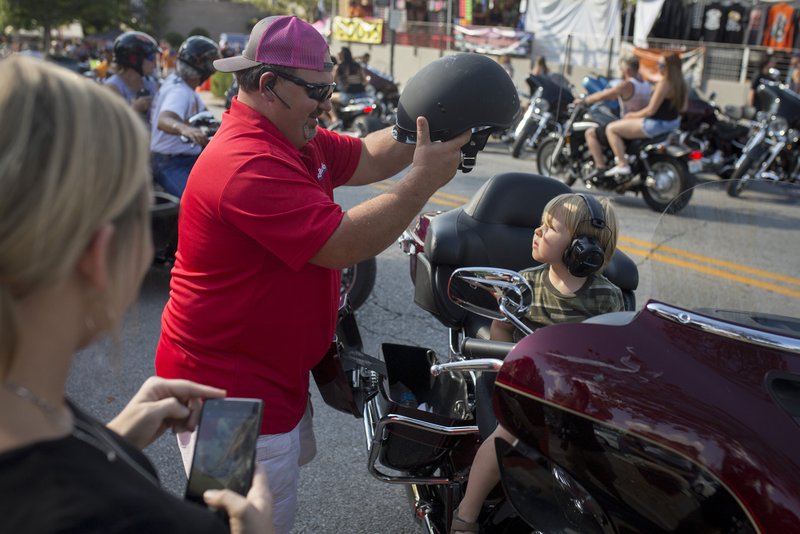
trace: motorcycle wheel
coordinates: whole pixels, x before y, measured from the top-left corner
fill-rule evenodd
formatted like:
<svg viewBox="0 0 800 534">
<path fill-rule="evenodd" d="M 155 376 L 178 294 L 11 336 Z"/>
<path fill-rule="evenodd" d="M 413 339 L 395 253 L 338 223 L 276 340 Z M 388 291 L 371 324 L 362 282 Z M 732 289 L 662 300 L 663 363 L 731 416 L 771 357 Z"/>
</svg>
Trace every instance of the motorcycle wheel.
<svg viewBox="0 0 800 534">
<path fill-rule="evenodd" d="M 515 138 L 512 145 L 511 154 L 513 158 L 519 158 L 519 157 L 527 142 L 537 126 L 538 125 L 530 120 L 524 127 L 520 135 Z"/>
<path fill-rule="evenodd" d="M 558 141 L 555 137 L 549 137 L 540 144 L 537 153 L 537 164 L 539 173 L 548 176 L 559 179 L 567 185 L 571 186 L 575 183 L 576 178 L 573 174 L 569 172 L 569 161 L 561 154 L 555 154 L 554 150 Z"/>
<path fill-rule="evenodd" d="M 352 126 L 353 130 L 358 134 L 357 136 L 361 138 L 365 137 L 370 133 L 381 129 L 383 126 L 379 118 L 371 115 L 363 115 L 354 119 Z"/>
<path fill-rule="evenodd" d="M 358 309 L 366 300 L 370 294 L 375 284 L 377 269 L 377 265 L 376 258 L 372 257 L 350 267 L 343 269 L 341 275 L 340 294 L 347 293 L 350 304 L 353 310 Z"/>
<path fill-rule="evenodd" d="M 689 173 L 685 163 L 670 156 L 660 155 L 650 156 L 650 166 L 653 172 L 653 176 L 646 179 L 642 187 L 643 198 L 649 207 L 659 213 L 666 212 L 672 214 L 679 212 L 689 203 L 692 195 L 692 189 L 695 183 L 694 176 Z"/>
<path fill-rule="evenodd" d="M 749 154 L 747 154 L 741 164 L 736 167 L 727 184 L 726 190 L 728 195 L 732 197 L 738 197 L 744 189 L 746 181 L 749 177 L 747 176 L 754 163 L 754 158 Z"/>
</svg>

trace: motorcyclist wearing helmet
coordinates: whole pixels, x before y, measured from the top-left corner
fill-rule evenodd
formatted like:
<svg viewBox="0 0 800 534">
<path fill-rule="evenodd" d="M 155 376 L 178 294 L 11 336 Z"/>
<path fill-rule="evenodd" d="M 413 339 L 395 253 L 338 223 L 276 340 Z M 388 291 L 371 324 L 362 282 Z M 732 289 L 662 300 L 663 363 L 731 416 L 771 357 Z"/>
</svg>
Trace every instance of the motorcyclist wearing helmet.
<svg viewBox="0 0 800 534">
<path fill-rule="evenodd" d="M 202 129 L 191 126 L 186 120 L 207 108 L 195 89 L 214 73 L 213 61 L 221 56 L 219 46 L 212 40 L 203 36 L 190 36 L 181 45 L 178 51 L 176 69 L 163 83 L 154 103 L 151 118 L 151 148 L 154 180 L 170 194 L 180 197 L 183 193 L 189 173 L 202 149 L 208 142 L 208 137 Z M 187 138 L 188 142 L 182 140 L 181 136 Z"/>
<path fill-rule="evenodd" d="M 150 77 L 156 66 L 156 56 L 160 51 L 157 43 L 154 38 L 144 32 L 130 31 L 122 34 L 114 41 L 112 67 L 114 74 L 104 81 L 105 85 L 125 99 L 133 108 L 147 118 L 151 108 L 152 101 L 158 89 L 156 82 Z"/>
</svg>

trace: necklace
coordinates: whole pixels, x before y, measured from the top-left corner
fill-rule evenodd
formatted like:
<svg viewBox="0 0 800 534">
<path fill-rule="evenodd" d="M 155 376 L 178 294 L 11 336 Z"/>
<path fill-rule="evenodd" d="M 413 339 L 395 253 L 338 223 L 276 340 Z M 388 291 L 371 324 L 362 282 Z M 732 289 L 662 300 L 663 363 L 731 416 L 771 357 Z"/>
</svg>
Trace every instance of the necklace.
<svg viewBox="0 0 800 534">
<path fill-rule="evenodd" d="M 67 430 L 71 425 L 70 418 L 64 408 L 56 407 L 45 398 L 34 393 L 27 387 L 10 382 L 4 382 L 3 387 L 16 396 L 26 401 L 31 403 L 41 410 L 48 419 L 55 424 L 59 430 Z"/>
<path fill-rule="evenodd" d="M 71 410 L 56 407 L 46 399 L 32 392 L 29 388 L 10 382 L 3 382 L 3 387 L 18 397 L 33 404 L 38 408 L 61 430 L 67 430 L 72 427 L 71 436 L 76 439 L 96 449 L 103 454 L 108 462 L 114 462 L 118 459 L 155 485 L 159 486 L 158 480 L 131 457 L 102 430 L 94 427 L 88 421 L 84 421 L 79 417 L 70 417 Z"/>
</svg>

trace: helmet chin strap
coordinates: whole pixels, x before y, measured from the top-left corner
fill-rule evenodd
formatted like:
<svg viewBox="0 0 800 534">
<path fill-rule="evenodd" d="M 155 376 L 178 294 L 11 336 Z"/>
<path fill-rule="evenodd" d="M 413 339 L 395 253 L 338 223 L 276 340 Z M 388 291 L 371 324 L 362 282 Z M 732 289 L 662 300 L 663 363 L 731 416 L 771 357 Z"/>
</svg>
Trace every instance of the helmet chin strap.
<svg viewBox="0 0 800 534">
<path fill-rule="evenodd" d="M 476 166 L 477 153 L 484 148 L 493 129 L 490 126 L 482 129 L 473 128 L 473 132 L 469 142 L 461 147 L 461 160 L 458 169 L 465 173 L 469 172 Z"/>
</svg>

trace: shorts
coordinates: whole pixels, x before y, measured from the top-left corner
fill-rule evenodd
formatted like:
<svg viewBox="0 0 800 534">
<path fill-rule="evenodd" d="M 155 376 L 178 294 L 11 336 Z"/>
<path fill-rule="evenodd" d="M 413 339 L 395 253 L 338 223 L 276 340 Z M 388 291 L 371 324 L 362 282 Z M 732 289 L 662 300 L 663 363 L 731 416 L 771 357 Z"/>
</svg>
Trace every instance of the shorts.
<svg viewBox="0 0 800 534">
<path fill-rule="evenodd" d="M 273 501 L 273 523 L 277 534 L 289 534 L 294 524 L 297 507 L 297 490 L 299 478 L 299 467 L 311 461 L 316 453 L 316 443 L 313 431 L 313 408 L 309 399 L 305 413 L 298 425 L 286 434 L 259 435 L 256 447 L 256 461 L 267 469 L 268 482 Z M 195 431 L 179 433 L 177 439 L 187 477 L 190 469 L 196 435 Z"/>
<path fill-rule="evenodd" d="M 646 118 L 643 121 L 642 128 L 645 134 L 649 139 L 675 130 L 680 126 L 680 117 L 670 120 L 665 120 Z"/>
</svg>

